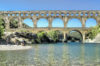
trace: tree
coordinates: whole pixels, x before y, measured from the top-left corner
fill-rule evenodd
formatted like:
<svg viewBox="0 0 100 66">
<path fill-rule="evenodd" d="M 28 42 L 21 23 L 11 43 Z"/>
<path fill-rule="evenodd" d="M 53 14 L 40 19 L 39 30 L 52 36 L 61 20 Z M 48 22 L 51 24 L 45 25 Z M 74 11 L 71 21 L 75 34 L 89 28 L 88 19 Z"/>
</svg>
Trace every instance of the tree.
<svg viewBox="0 0 100 66">
<path fill-rule="evenodd" d="M 87 35 L 86 33 L 86 37 L 91 38 L 89 39 L 94 39 L 97 34 L 100 33 L 100 25 L 97 26 L 93 27 L 92 27 L 91 31 L 88 31 Z"/>
<path fill-rule="evenodd" d="M 38 32 L 37 35 L 38 39 L 37 37 L 37 40 L 40 44 L 45 38 L 46 40 L 46 32 L 42 31 L 40 32 Z"/>
<path fill-rule="evenodd" d="M 0 18 L 0 39 L 1 39 L 4 33 L 4 22 L 2 18 Z"/>
<path fill-rule="evenodd" d="M 13 19 L 12 19 L 10 23 L 10 28 L 18 28 L 18 21 Z"/>
<path fill-rule="evenodd" d="M 51 31 L 47 33 L 47 36 L 51 39 L 49 40 L 53 40 L 55 42 L 60 39 L 59 38 L 60 32 L 59 31 Z"/>
</svg>

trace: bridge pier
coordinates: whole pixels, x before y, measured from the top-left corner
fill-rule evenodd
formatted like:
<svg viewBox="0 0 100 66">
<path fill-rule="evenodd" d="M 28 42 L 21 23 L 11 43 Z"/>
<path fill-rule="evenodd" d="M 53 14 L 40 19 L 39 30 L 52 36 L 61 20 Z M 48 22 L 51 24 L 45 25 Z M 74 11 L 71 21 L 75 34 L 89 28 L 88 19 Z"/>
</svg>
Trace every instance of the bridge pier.
<svg viewBox="0 0 100 66">
<path fill-rule="evenodd" d="M 86 18 L 84 17 L 82 17 L 82 25 L 83 29 L 85 26 Z"/>
<path fill-rule="evenodd" d="M 37 28 L 37 18 L 35 17 L 33 18 L 32 19 L 33 23 L 33 27 L 36 28 Z"/>
<path fill-rule="evenodd" d="M 5 22 L 5 27 L 7 30 L 10 29 L 10 25 L 8 21 L 6 24 Z"/>
<path fill-rule="evenodd" d="M 66 40 L 66 33 L 64 31 L 63 36 L 63 42 L 67 41 Z"/>
<path fill-rule="evenodd" d="M 18 28 L 23 28 L 22 20 L 23 21 L 20 16 L 18 19 L 19 20 L 18 24 Z"/>
<path fill-rule="evenodd" d="M 10 29 L 10 22 L 8 18 L 9 17 L 5 17 L 4 22 L 5 20 L 5 26 L 6 30 Z"/>
<path fill-rule="evenodd" d="M 82 39 L 82 43 L 85 43 L 85 33 L 82 33 L 82 37 L 83 35 Z"/>
<path fill-rule="evenodd" d="M 49 25 L 49 29 L 52 28 L 52 22 L 53 18 L 51 16 L 49 19 L 48 17 Z"/>
<path fill-rule="evenodd" d="M 34 28 L 37 28 L 37 20 L 35 20 L 34 23 Z"/>
</svg>

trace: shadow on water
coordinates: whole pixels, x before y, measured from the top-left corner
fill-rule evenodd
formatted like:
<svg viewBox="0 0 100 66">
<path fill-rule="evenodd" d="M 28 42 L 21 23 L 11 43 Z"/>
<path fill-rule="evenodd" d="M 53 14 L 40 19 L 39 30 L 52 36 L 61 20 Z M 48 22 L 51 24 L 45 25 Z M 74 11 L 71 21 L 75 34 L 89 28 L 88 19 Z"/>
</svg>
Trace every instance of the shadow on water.
<svg viewBox="0 0 100 66">
<path fill-rule="evenodd" d="M 72 65 L 79 66 L 85 66 L 83 65 L 89 66 L 93 66 L 100 65 L 100 44 L 93 43 L 89 43 L 83 44 L 76 42 L 70 42 L 68 43 L 60 43 L 52 44 L 54 43 L 50 44 L 36 44 L 32 45 L 33 48 L 28 50 L 12 51 L 0 51 L 0 65 L 3 66 L 11 66 L 24 65 L 29 66 L 31 65 L 40 66 L 38 65 L 43 66 L 74 66 Z"/>
</svg>

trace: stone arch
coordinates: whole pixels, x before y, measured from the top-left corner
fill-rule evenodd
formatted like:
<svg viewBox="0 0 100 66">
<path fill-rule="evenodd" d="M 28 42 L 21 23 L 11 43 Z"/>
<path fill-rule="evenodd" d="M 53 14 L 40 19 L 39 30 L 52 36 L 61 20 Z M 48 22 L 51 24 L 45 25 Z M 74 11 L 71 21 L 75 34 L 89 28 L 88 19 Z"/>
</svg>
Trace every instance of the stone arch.
<svg viewBox="0 0 100 66">
<path fill-rule="evenodd" d="M 48 19 L 44 18 L 40 18 L 37 22 L 37 27 L 48 27 L 49 25 Z"/>
<path fill-rule="evenodd" d="M 34 23 L 31 18 L 25 18 L 24 20 L 23 18 L 23 23 L 22 23 L 24 28 L 33 28 L 34 26 L 33 25 Z"/>
<path fill-rule="evenodd" d="M 54 18 L 52 22 L 52 27 L 64 27 L 64 23 L 63 19 L 59 18 Z"/>
<path fill-rule="evenodd" d="M 85 27 L 93 27 L 97 25 L 98 23 L 96 19 L 94 18 L 87 18 L 86 22 L 85 23 Z"/>
<path fill-rule="evenodd" d="M 80 19 L 76 18 L 71 18 L 69 19 L 68 20 L 68 21 L 66 25 L 68 27 L 82 27 L 82 23 Z"/>
<path fill-rule="evenodd" d="M 73 40 L 72 38 L 76 39 L 74 40 L 78 40 L 82 42 L 83 42 L 83 35 L 81 31 L 79 30 L 70 30 L 67 34 L 67 39 L 71 39 L 70 38 Z M 73 33 L 72 34 L 72 35 L 69 34 Z M 80 35 L 81 36 L 78 35 L 79 33 Z M 74 35 L 75 34 L 77 35 Z"/>
</svg>

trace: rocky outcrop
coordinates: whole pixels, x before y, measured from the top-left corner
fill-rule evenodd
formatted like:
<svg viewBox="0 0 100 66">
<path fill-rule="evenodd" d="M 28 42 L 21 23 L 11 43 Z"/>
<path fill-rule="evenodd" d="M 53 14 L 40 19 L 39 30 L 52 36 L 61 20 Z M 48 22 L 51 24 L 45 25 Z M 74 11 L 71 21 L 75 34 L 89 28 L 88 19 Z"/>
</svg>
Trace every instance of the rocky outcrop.
<svg viewBox="0 0 100 66">
<path fill-rule="evenodd" d="M 7 35 L 6 34 L 5 40 L 9 42 L 8 43 L 12 44 L 16 44 L 19 45 L 23 43 L 24 44 L 32 44 L 33 40 L 31 39 L 35 39 L 36 35 L 35 37 L 35 34 L 30 33 L 26 33 L 20 32 L 22 33 L 17 32 L 15 33 L 11 33 Z"/>
</svg>

